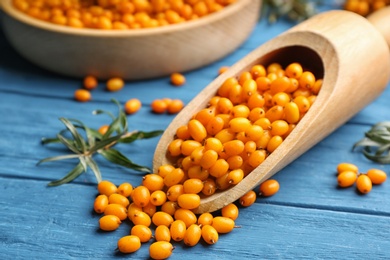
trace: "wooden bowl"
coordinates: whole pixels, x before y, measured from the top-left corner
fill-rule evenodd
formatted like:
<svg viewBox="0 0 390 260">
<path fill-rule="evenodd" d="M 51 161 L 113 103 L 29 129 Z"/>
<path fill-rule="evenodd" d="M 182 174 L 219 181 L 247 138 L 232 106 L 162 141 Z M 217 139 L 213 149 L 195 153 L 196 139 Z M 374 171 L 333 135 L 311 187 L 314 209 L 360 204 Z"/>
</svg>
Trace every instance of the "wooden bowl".
<svg viewBox="0 0 390 260">
<path fill-rule="evenodd" d="M 261 0 L 240 0 L 233 4 L 224 8 L 220 11 L 193 21 L 156 28 L 123 31 L 91 29 L 77 29 L 53 24 L 30 17 L 14 8 L 10 0 L 1 0 L 0 5 L 4 11 L 3 20 L 3 30 L 10 44 L 24 57 L 35 64 L 48 70 L 68 76 L 77 77 L 83 77 L 87 75 L 93 75 L 101 79 L 105 79 L 116 76 L 129 80 L 144 79 L 168 75 L 174 72 L 183 72 L 201 67 L 217 60 L 232 52 L 244 42 L 252 31 L 260 16 Z"/>
</svg>

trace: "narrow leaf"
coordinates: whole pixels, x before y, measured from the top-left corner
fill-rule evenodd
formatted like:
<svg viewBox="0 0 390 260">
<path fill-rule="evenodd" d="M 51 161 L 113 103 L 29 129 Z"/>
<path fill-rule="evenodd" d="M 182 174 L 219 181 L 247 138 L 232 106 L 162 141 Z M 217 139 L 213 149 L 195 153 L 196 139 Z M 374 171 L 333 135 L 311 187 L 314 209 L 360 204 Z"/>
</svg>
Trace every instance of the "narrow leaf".
<svg viewBox="0 0 390 260">
<path fill-rule="evenodd" d="M 117 142 L 126 143 L 130 143 L 140 139 L 147 139 L 155 137 L 161 135 L 163 132 L 163 130 L 157 130 L 155 131 L 148 132 L 138 131 L 133 133 L 128 137 L 122 138 Z"/>
<path fill-rule="evenodd" d="M 61 156 L 49 157 L 41 160 L 36 164 L 38 165 L 42 163 L 47 162 L 60 160 L 69 159 L 78 158 L 82 155 L 78 154 L 71 154 L 67 155 L 63 155 Z"/>
<path fill-rule="evenodd" d="M 109 150 L 100 151 L 99 153 L 106 159 L 111 162 L 122 166 L 128 168 L 136 170 L 142 172 L 151 172 L 151 169 L 147 167 L 139 165 L 134 163 L 117 150 L 113 149 L 109 149 Z"/>
<path fill-rule="evenodd" d="M 73 180 L 83 173 L 84 171 L 84 169 L 80 162 L 77 166 L 64 177 L 61 179 L 54 181 L 51 182 L 47 185 L 50 186 L 56 186 L 64 184 L 69 182 Z"/>
<path fill-rule="evenodd" d="M 57 136 L 61 143 L 62 143 L 72 151 L 77 154 L 81 154 L 77 147 L 75 146 L 73 141 L 71 140 L 69 140 L 60 134 L 57 135 Z"/>
<path fill-rule="evenodd" d="M 95 175 L 96 179 L 98 183 L 102 181 L 102 178 L 101 173 L 98 166 L 94 160 L 90 157 L 85 157 L 86 162 L 89 167 L 91 168 Z"/>
<path fill-rule="evenodd" d="M 66 127 L 71 133 L 74 139 L 75 143 L 79 149 L 84 152 L 86 151 L 86 145 L 84 140 L 77 130 L 77 129 L 71 122 L 71 121 L 65 118 L 60 118 L 60 120 L 64 123 Z"/>
</svg>

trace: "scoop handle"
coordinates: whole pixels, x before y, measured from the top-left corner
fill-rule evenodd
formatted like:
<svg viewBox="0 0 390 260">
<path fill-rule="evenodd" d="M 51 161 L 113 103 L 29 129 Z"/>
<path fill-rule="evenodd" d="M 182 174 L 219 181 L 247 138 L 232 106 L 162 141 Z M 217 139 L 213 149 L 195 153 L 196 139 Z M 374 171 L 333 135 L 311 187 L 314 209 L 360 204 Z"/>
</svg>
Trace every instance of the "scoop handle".
<svg viewBox="0 0 390 260">
<path fill-rule="evenodd" d="M 373 24 L 376 29 L 382 34 L 388 45 L 389 47 L 390 45 L 390 6 L 389 6 L 378 10 L 368 16 L 367 17 L 371 24 Z"/>
</svg>

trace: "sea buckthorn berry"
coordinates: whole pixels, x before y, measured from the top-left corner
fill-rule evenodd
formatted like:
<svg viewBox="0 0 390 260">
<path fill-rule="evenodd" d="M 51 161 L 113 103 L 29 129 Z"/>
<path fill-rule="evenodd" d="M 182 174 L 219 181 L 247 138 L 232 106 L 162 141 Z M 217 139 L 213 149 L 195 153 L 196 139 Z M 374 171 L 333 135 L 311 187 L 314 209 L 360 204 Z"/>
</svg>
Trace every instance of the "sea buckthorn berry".
<svg viewBox="0 0 390 260">
<path fill-rule="evenodd" d="M 209 174 L 216 178 L 220 177 L 227 173 L 228 169 L 229 169 L 229 165 L 225 159 L 218 159 L 215 164 L 211 167 L 209 169 Z"/>
<path fill-rule="evenodd" d="M 230 114 L 231 111 L 233 107 L 234 106 L 232 102 L 229 98 L 221 97 L 218 102 L 216 107 L 218 112 L 222 114 Z"/>
<path fill-rule="evenodd" d="M 221 211 L 222 217 L 231 218 L 229 219 L 235 220 L 237 219 L 239 214 L 239 210 L 237 206 L 235 204 L 231 203 L 222 208 Z"/>
<path fill-rule="evenodd" d="M 197 148 L 202 146 L 203 145 L 199 142 L 194 140 L 184 140 L 181 145 L 180 150 L 181 148 L 181 153 L 186 156 L 192 155 L 190 154 Z"/>
<path fill-rule="evenodd" d="M 173 216 L 176 210 L 179 208 L 177 202 L 171 201 L 166 201 L 161 207 L 161 211 L 165 212 Z"/>
<path fill-rule="evenodd" d="M 140 242 L 144 243 L 149 241 L 152 237 L 152 232 L 150 228 L 146 226 L 142 225 L 136 225 L 132 227 L 131 230 L 130 234 L 136 236 L 140 239 Z"/>
<path fill-rule="evenodd" d="M 310 90 L 314 85 L 316 81 L 316 79 L 313 73 L 309 71 L 304 71 L 298 81 L 301 88 L 308 89 Z"/>
<path fill-rule="evenodd" d="M 270 89 L 270 93 L 273 95 L 277 94 L 277 93 L 286 91 L 289 87 L 291 83 L 288 77 L 280 77 L 282 78 L 278 78 L 271 82 Z"/>
<path fill-rule="evenodd" d="M 113 194 L 111 194 L 108 198 L 108 202 L 111 204 L 118 204 L 124 206 L 126 209 L 130 203 L 128 198 L 120 194 L 116 193 Z"/>
<path fill-rule="evenodd" d="M 208 122 L 205 127 L 206 127 L 206 132 L 210 135 L 214 135 L 216 134 L 224 128 L 225 121 L 224 123 L 224 121 L 221 117 L 217 116 L 212 118 L 208 121 Z"/>
<path fill-rule="evenodd" d="M 134 189 L 131 195 L 132 202 L 133 201 L 137 206 L 142 207 L 146 206 L 149 203 L 150 199 L 150 192 L 147 187 L 143 186 L 139 186 L 135 188 Z"/>
<path fill-rule="evenodd" d="M 232 170 L 240 168 L 243 164 L 243 160 L 242 156 L 236 155 L 234 156 L 229 157 L 226 161 L 227 161 L 229 165 L 229 169 Z"/>
<path fill-rule="evenodd" d="M 295 62 L 290 64 L 286 67 L 285 72 L 287 77 L 292 78 L 299 79 L 301 76 L 303 72 L 303 68 L 302 68 L 301 64 Z"/>
<path fill-rule="evenodd" d="M 114 215 L 118 217 L 121 221 L 125 220 L 127 217 L 127 209 L 123 205 L 117 204 L 108 204 L 105 209 L 104 211 L 104 215 Z"/>
<path fill-rule="evenodd" d="M 351 186 L 356 182 L 357 178 L 357 173 L 353 171 L 352 171 L 347 170 L 340 173 L 337 178 L 338 184 L 341 187 L 347 187 Z"/>
<path fill-rule="evenodd" d="M 270 73 L 274 73 L 279 70 L 283 68 L 282 67 L 279 63 L 276 62 L 274 63 L 269 64 L 266 68 L 266 70 L 268 74 Z"/>
<path fill-rule="evenodd" d="M 132 203 L 128 206 L 127 211 L 127 215 L 130 220 L 132 220 L 133 216 L 139 212 L 143 212 L 143 208 L 138 206 L 134 203 Z"/>
<path fill-rule="evenodd" d="M 231 232 L 234 228 L 235 227 L 235 223 L 233 219 L 225 217 L 218 216 L 213 219 L 212 227 L 214 227 L 216 231 L 220 234 L 224 233 L 228 233 Z"/>
<path fill-rule="evenodd" d="M 291 93 L 295 92 L 299 87 L 299 83 L 297 79 L 293 78 L 289 78 L 290 82 L 290 86 L 285 90 L 285 92 L 290 94 Z"/>
<path fill-rule="evenodd" d="M 112 231 L 117 229 L 121 223 L 121 221 L 117 216 L 113 215 L 105 215 L 99 219 L 99 226 L 101 230 L 108 231 Z"/>
<path fill-rule="evenodd" d="M 249 119 L 242 117 L 237 117 L 232 119 L 229 122 L 229 129 L 234 132 L 243 132 L 252 125 Z"/>
<path fill-rule="evenodd" d="M 91 93 L 88 90 L 84 89 L 79 89 L 74 92 L 74 96 L 75 100 L 79 101 L 80 102 L 86 102 L 90 101 L 92 96 L 91 97 Z"/>
<path fill-rule="evenodd" d="M 111 182 L 109 181 L 104 180 L 100 182 L 99 182 L 97 186 L 97 191 L 98 189 L 99 194 L 103 194 L 107 196 L 111 196 L 110 195 L 117 192 L 117 186 Z"/>
<path fill-rule="evenodd" d="M 210 225 L 212 224 L 214 216 L 210 213 L 208 212 L 204 212 L 206 213 L 202 213 L 198 218 L 197 223 L 199 226 Z"/>
<path fill-rule="evenodd" d="M 271 135 L 279 135 L 281 136 L 285 134 L 289 129 L 289 125 L 286 121 L 282 120 L 276 120 L 271 123 Z"/>
<path fill-rule="evenodd" d="M 191 224 L 195 224 L 197 222 L 197 218 L 194 212 L 188 209 L 187 209 L 180 208 L 175 211 L 174 218 L 176 220 L 182 220 L 186 225 L 186 227 L 189 227 Z"/>
<path fill-rule="evenodd" d="M 179 99 L 174 99 L 168 104 L 167 108 L 167 112 L 170 114 L 174 114 L 178 113 L 183 109 L 184 105 L 183 101 Z"/>
<path fill-rule="evenodd" d="M 182 184 L 176 184 L 169 187 L 166 194 L 167 194 L 167 198 L 171 201 L 172 201 L 176 202 L 178 197 L 182 194 L 184 194 L 184 189 Z"/>
<path fill-rule="evenodd" d="M 103 135 L 108 131 L 109 127 L 109 125 L 102 125 L 98 130 L 98 132 L 102 135 Z"/>
<path fill-rule="evenodd" d="M 369 169 L 366 174 L 367 174 L 368 178 L 369 177 L 373 184 L 381 184 L 386 181 L 387 178 L 387 174 L 382 170 L 378 169 Z"/>
<path fill-rule="evenodd" d="M 164 241 L 159 241 L 152 243 L 149 248 L 149 254 L 152 259 L 165 259 L 170 257 L 174 248 L 170 242 Z"/>
<path fill-rule="evenodd" d="M 201 229 L 201 234 L 203 239 L 206 243 L 211 245 L 217 243 L 219 238 L 219 237 L 218 233 L 216 229 L 210 225 L 203 225 Z"/>
<path fill-rule="evenodd" d="M 151 224 L 152 223 L 151 218 L 147 213 L 140 211 L 142 212 L 138 212 L 133 215 L 131 221 L 132 221 L 134 225 L 143 225 L 149 227 Z"/>
<path fill-rule="evenodd" d="M 170 242 L 171 240 L 171 236 L 169 227 L 168 227 L 164 225 L 160 225 L 162 226 L 157 226 L 157 229 L 156 227 L 154 236 L 157 242 L 158 241 L 163 241 Z"/>
<path fill-rule="evenodd" d="M 196 113 L 195 117 L 193 118 L 195 119 L 202 123 L 202 125 L 206 126 L 209 121 L 214 117 L 215 117 L 215 107 L 208 107 L 206 108 L 205 108 Z"/>
<path fill-rule="evenodd" d="M 238 82 L 236 78 L 231 77 L 231 78 L 226 79 L 222 85 L 219 88 L 217 92 L 217 93 L 219 96 L 227 98 L 229 95 L 229 94 L 231 87 L 238 84 Z"/>
<path fill-rule="evenodd" d="M 259 91 L 266 91 L 270 89 L 271 81 L 268 77 L 264 76 L 261 76 L 256 79 L 257 86 Z"/>
<path fill-rule="evenodd" d="M 214 165 L 218 159 L 218 153 L 214 150 L 209 150 L 205 151 L 200 161 L 200 166 L 205 169 L 208 169 Z M 192 193 L 196 193 L 198 192 L 194 192 Z"/>
<path fill-rule="evenodd" d="M 183 189 L 184 193 L 191 194 L 189 193 L 195 194 L 199 193 L 202 191 L 204 184 L 203 186 L 203 181 L 199 179 L 193 178 L 186 180 L 183 184 Z"/>
<path fill-rule="evenodd" d="M 117 243 L 118 250 L 122 253 L 132 253 L 137 251 L 141 246 L 141 242 L 139 237 L 134 235 L 127 235 L 129 236 L 125 236 L 119 239 Z"/>
<path fill-rule="evenodd" d="M 284 92 L 279 92 L 272 96 L 272 104 L 274 105 L 278 105 L 283 106 L 287 104 L 287 103 L 291 101 L 291 99 L 290 95 Z"/>
<path fill-rule="evenodd" d="M 222 191 L 227 189 L 232 186 L 231 185 L 228 180 L 228 173 L 225 173 L 225 174 L 221 176 L 216 178 L 215 182 L 216 182 L 217 189 Z"/>
<path fill-rule="evenodd" d="M 200 196 L 196 194 L 183 194 L 179 196 L 177 200 L 179 206 L 184 209 L 194 209 L 200 206 Z"/>
<path fill-rule="evenodd" d="M 133 186 L 129 183 L 125 182 L 125 183 L 120 184 L 117 189 L 117 193 L 122 195 L 126 197 L 129 197 L 131 194 L 133 190 Z"/>
<path fill-rule="evenodd" d="M 300 113 L 299 108 L 297 104 L 293 102 L 290 102 L 284 105 L 284 113 L 285 119 L 288 123 L 293 124 L 297 123 L 300 119 Z"/>
<path fill-rule="evenodd" d="M 223 150 L 226 154 L 228 157 L 241 154 L 244 151 L 245 145 L 242 141 L 238 140 L 233 140 L 231 141 L 225 142 L 223 145 Z"/>
<path fill-rule="evenodd" d="M 246 81 L 245 81 L 242 87 L 242 97 L 244 101 L 247 101 L 253 94 L 257 93 L 257 85 L 255 80 L 251 79 Z"/>
<path fill-rule="evenodd" d="M 176 137 L 179 139 L 186 140 L 190 138 L 191 137 L 189 132 L 188 130 L 188 126 L 186 125 L 184 125 L 182 126 L 178 128 L 177 127 L 176 133 Z"/>
<path fill-rule="evenodd" d="M 151 217 L 155 214 L 157 210 L 157 206 L 152 204 L 153 203 L 148 203 L 146 206 L 142 207 L 142 211 L 149 215 Z"/>
<path fill-rule="evenodd" d="M 268 180 L 267 180 L 262 183 L 261 184 L 259 188 L 259 195 L 267 197 L 271 196 L 275 194 L 279 191 L 280 186 L 278 182 L 276 180 L 270 179 Z"/>
<path fill-rule="evenodd" d="M 164 178 L 168 173 L 172 172 L 175 168 L 174 166 L 169 164 L 167 164 L 159 166 L 158 171 L 157 169 L 157 174 Z"/>
<path fill-rule="evenodd" d="M 310 89 L 313 94 L 316 95 L 318 94 L 321 89 L 323 82 L 323 80 L 321 79 L 317 79 L 319 80 L 316 80 L 314 84 L 311 89 Z"/>
<path fill-rule="evenodd" d="M 250 72 L 249 71 L 245 71 L 241 73 L 239 77 L 238 82 L 241 85 L 243 85 L 245 81 L 253 79 L 252 78 L 252 76 Z"/>
<path fill-rule="evenodd" d="M 194 140 L 202 143 L 207 136 L 207 132 L 205 126 L 199 121 L 195 119 L 193 119 L 189 121 L 188 125 L 188 129 L 191 136 Z"/>
<path fill-rule="evenodd" d="M 178 242 L 183 240 L 185 235 L 186 230 L 187 228 L 185 222 L 181 220 L 176 220 L 171 223 L 170 228 L 171 239 Z"/>
<path fill-rule="evenodd" d="M 179 73 L 172 73 L 170 77 L 170 79 L 171 83 L 175 86 L 180 86 L 184 84 L 185 84 L 186 80 L 185 76 L 183 74 Z"/>
<path fill-rule="evenodd" d="M 283 106 L 276 105 L 270 108 L 270 109 L 266 111 L 265 115 L 266 119 L 267 117 L 271 123 L 276 120 L 278 120 L 282 119 L 284 115 L 284 111 Z M 263 127 L 263 129 L 268 129 L 264 127 Z"/>
<path fill-rule="evenodd" d="M 200 241 L 201 237 L 201 228 L 196 224 L 191 224 L 193 225 L 189 226 L 185 233 L 184 238 L 183 240 L 185 245 L 190 246 L 195 246 Z"/>
<path fill-rule="evenodd" d="M 241 197 L 239 200 L 240 205 L 246 207 L 250 206 L 255 203 L 257 196 L 257 194 L 252 190 L 251 190 Z"/>
<path fill-rule="evenodd" d="M 116 77 L 109 79 L 106 84 L 106 87 L 108 91 L 113 92 L 121 90 L 124 86 L 125 84 L 123 80 L 123 79 Z"/>
<path fill-rule="evenodd" d="M 86 76 L 83 80 L 83 87 L 89 90 L 95 89 L 97 87 L 98 83 L 97 79 L 95 78 L 97 77 L 91 76 Z"/>
<path fill-rule="evenodd" d="M 223 66 L 219 68 L 218 73 L 219 75 L 227 71 L 229 68 L 228 66 Z"/>
<path fill-rule="evenodd" d="M 155 190 L 157 191 L 152 192 L 150 196 L 150 203 L 155 206 L 160 206 L 166 202 L 167 198 L 166 193 L 164 191 L 160 190 Z"/>
<path fill-rule="evenodd" d="M 168 227 L 171 225 L 174 220 L 172 216 L 166 212 L 160 211 L 158 212 L 157 212 L 152 216 L 152 220 L 153 224 L 157 226 L 164 225 Z"/>
<path fill-rule="evenodd" d="M 185 176 L 185 175 L 184 171 L 180 168 L 176 168 L 171 172 L 169 173 L 165 176 L 164 181 L 165 186 L 170 187 L 181 183 Z"/>
<path fill-rule="evenodd" d="M 296 96 L 293 101 L 297 104 L 298 107 L 300 112 L 303 113 L 307 112 L 311 106 L 309 101 L 306 97 L 302 96 Z"/>
<path fill-rule="evenodd" d="M 215 193 L 217 188 L 216 183 L 214 180 L 214 179 L 209 178 L 205 180 L 203 184 L 204 186 L 202 190 L 202 194 L 209 196 Z"/>
<path fill-rule="evenodd" d="M 168 107 L 167 103 L 163 100 L 159 99 L 154 99 L 151 104 L 151 108 L 154 113 L 161 114 L 166 112 Z"/>
<path fill-rule="evenodd" d="M 230 171 L 228 174 L 227 180 L 229 183 L 234 185 L 239 183 L 244 177 L 244 173 L 242 169 L 237 169 Z"/>
<path fill-rule="evenodd" d="M 94 205 L 94 211 L 97 213 L 103 213 L 108 204 L 108 197 L 106 195 L 102 194 L 103 195 L 99 195 L 95 198 Z"/>
<path fill-rule="evenodd" d="M 195 178 L 203 181 L 209 177 L 209 173 L 208 170 L 204 169 L 199 165 L 194 165 L 190 167 L 187 172 L 188 178 Z"/>
<path fill-rule="evenodd" d="M 357 179 L 356 182 L 356 186 L 359 192 L 365 194 L 370 192 L 372 188 L 372 182 L 370 178 L 365 174 L 360 174 Z"/>
<path fill-rule="evenodd" d="M 282 144 L 283 140 L 283 138 L 281 136 L 277 135 L 273 136 L 272 136 L 267 145 L 267 150 L 270 154 L 271 153 L 276 150 L 279 146 L 280 145 Z"/>
<path fill-rule="evenodd" d="M 126 114 L 133 114 L 139 111 L 142 105 L 141 101 L 138 99 L 134 98 L 129 100 L 125 103 L 124 108 Z"/>
<path fill-rule="evenodd" d="M 164 178 L 157 174 L 145 174 L 142 180 L 142 185 L 144 186 L 151 192 L 158 190 L 162 190 L 164 186 Z"/>
<path fill-rule="evenodd" d="M 266 149 L 271 138 L 271 136 L 270 131 L 264 131 L 262 136 L 261 136 L 259 140 L 256 141 L 256 144 L 258 149 Z"/>
<path fill-rule="evenodd" d="M 258 79 L 256 78 L 261 77 L 266 75 L 266 70 L 264 66 L 262 65 L 254 65 L 250 70 L 250 72 L 252 76 L 253 79 Z"/>
<path fill-rule="evenodd" d="M 168 151 L 170 154 L 170 155 L 174 157 L 177 156 L 181 155 L 181 148 L 183 141 L 182 139 L 174 139 L 168 146 Z"/>
<path fill-rule="evenodd" d="M 234 117 L 243 117 L 245 118 L 249 116 L 250 110 L 246 105 L 236 105 L 232 108 L 231 113 L 231 115 Z"/>
<path fill-rule="evenodd" d="M 250 140 L 255 141 L 259 140 L 263 134 L 263 128 L 261 126 L 257 125 L 251 125 L 250 127 L 246 129 L 245 134 Z"/>
<path fill-rule="evenodd" d="M 351 163 L 341 163 L 337 165 L 337 171 L 339 174 L 345 171 L 351 171 L 356 173 L 356 175 L 359 171 L 357 166 Z"/>
<path fill-rule="evenodd" d="M 220 139 L 214 138 L 215 137 L 210 137 L 205 140 L 204 145 L 205 151 L 210 150 L 212 150 L 218 153 L 219 151 L 220 153 L 223 149 L 223 145 Z"/>
</svg>

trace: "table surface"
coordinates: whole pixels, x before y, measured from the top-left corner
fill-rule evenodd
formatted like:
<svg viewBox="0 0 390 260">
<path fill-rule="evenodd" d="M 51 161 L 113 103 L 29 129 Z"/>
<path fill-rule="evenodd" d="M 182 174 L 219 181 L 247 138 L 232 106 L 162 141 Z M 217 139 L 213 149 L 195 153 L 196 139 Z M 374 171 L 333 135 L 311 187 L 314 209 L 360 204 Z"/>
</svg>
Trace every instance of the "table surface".
<svg viewBox="0 0 390 260">
<path fill-rule="evenodd" d="M 99 215 L 92 212 L 93 200 L 97 194 L 96 181 L 92 172 L 87 172 L 71 183 L 56 187 L 47 187 L 48 182 L 62 177 L 72 167 L 73 161 L 63 161 L 36 165 L 39 160 L 46 157 L 62 154 L 66 151 L 59 146 L 41 146 L 41 137 L 52 137 L 64 127 L 58 117 L 76 118 L 95 128 L 110 121 L 108 117 L 91 115 L 94 109 L 103 109 L 116 113 L 117 109 L 110 99 L 115 98 L 122 103 L 131 98 L 139 98 L 143 105 L 138 113 L 127 117 L 131 129 L 147 131 L 166 128 L 175 115 L 155 115 L 149 110 L 152 100 L 165 97 L 182 99 L 186 104 L 203 88 L 217 76 L 217 71 L 221 66 L 233 64 L 258 46 L 293 26 L 291 22 L 281 20 L 271 25 L 262 19 L 246 42 L 232 54 L 206 67 L 186 73 L 187 83 L 181 87 L 170 86 L 169 77 L 137 82 L 126 82 L 125 88 L 119 92 L 106 92 L 102 81 L 94 92 L 92 102 L 80 103 L 73 100 L 73 92 L 81 86 L 81 80 L 61 76 L 38 68 L 17 54 L 7 42 L 0 28 L 0 209 L 0 259 L 112 259 L 121 258 L 148 259 L 148 245 L 131 255 L 123 255 L 115 251 L 117 240 L 130 232 L 130 224 L 124 223 L 114 232 L 100 232 L 98 226 Z M 202 243 L 191 249 L 178 243 L 170 259 L 282 259 L 295 259 L 299 258 L 318 259 L 330 258 L 341 259 L 390 259 L 389 250 L 390 182 L 375 186 L 368 195 L 360 195 L 355 188 L 339 189 L 337 185 L 335 169 L 339 162 L 353 162 L 363 171 L 373 167 L 389 171 L 389 166 L 376 164 L 367 160 L 360 152 L 352 152 L 351 148 L 374 123 L 390 120 L 389 106 L 390 92 L 388 87 L 383 94 L 340 128 L 274 176 L 282 187 L 276 195 L 266 198 L 258 198 L 253 206 L 240 209 L 240 215 L 235 223 L 241 227 L 221 236 L 217 244 L 209 246 Z M 158 138 L 140 140 L 130 145 L 120 147 L 122 151 L 135 162 L 152 167 L 153 154 Z M 136 186 L 140 184 L 142 174 L 106 163 L 97 157 L 104 178 L 116 183 L 129 182 Z"/>
</svg>

